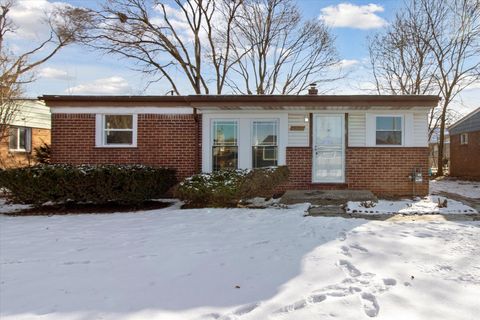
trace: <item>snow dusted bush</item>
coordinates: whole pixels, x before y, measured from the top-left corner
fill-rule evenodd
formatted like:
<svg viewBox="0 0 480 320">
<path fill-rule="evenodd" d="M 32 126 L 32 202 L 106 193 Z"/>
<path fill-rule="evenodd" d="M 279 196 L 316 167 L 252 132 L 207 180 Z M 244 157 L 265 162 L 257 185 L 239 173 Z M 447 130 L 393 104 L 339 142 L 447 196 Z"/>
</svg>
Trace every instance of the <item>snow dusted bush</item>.
<svg viewBox="0 0 480 320">
<path fill-rule="evenodd" d="M 150 167 L 139 165 L 40 165 L 31 167 L 0 170 L 0 187 L 8 190 L 7 196 L 14 202 L 37 205 L 47 202 L 60 203 L 70 202 L 102 204 L 113 202 L 124 204 L 137 204 L 147 200 L 163 197 L 168 190 L 176 183 L 175 171 L 171 169 Z"/>
<path fill-rule="evenodd" d="M 198 174 L 186 179 L 180 183 L 175 193 L 178 198 L 185 201 L 188 207 L 236 207 L 240 200 L 244 200 L 256 197 L 272 197 L 276 188 L 288 179 L 288 168 L 285 166 L 262 168 L 251 170 L 221 170 L 206 174 L 207 173 Z"/>
</svg>

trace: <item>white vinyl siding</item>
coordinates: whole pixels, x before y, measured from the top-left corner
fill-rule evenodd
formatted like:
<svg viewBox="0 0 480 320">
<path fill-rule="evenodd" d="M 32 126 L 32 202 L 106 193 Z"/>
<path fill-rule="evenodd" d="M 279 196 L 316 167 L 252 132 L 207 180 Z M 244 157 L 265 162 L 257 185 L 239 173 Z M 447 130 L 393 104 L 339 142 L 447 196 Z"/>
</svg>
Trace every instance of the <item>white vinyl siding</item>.
<svg viewBox="0 0 480 320">
<path fill-rule="evenodd" d="M 364 147 L 366 144 L 366 118 L 365 113 L 353 113 L 348 115 L 348 145 L 352 147 Z"/>
<path fill-rule="evenodd" d="M 310 125 L 309 121 L 305 121 L 306 119 L 309 120 L 309 113 L 301 114 L 296 114 L 288 113 L 288 147 L 309 147 Z M 299 129 L 303 127 L 303 131 Z"/>
<path fill-rule="evenodd" d="M 15 100 L 17 111 L 14 119 L 12 121 L 10 125 L 34 128 L 51 129 L 51 119 L 50 108 L 48 107 L 40 101 L 36 100 Z"/>
<path fill-rule="evenodd" d="M 427 147 L 428 145 L 428 116 L 427 114 L 419 113 L 414 113 L 413 116 L 413 146 L 420 147 Z"/>
</svg>

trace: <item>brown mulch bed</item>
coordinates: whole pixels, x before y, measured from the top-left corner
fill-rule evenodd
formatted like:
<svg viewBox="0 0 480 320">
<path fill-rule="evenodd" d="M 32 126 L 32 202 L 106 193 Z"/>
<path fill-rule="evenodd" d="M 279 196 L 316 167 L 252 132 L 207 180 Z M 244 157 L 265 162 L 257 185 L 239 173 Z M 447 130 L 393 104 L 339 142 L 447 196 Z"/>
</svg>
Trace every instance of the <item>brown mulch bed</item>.
<svg viewBox="0 0 480 320">
<path fill-rule="evenodd" d="M 12 216 L 22 216 L 45 215 L 49 216 L 52 215 L 81 214 L 98 214 L 124 212 L 131 212 L 151 210 L 166 208 L 172 204 L 171 202 L 153 201 L 147 201 L 140 204 L 134 205 L 128 205 L 115 203 L 101 204 L 77 204 L 69 203 L 61 205 L 47 205 L 39 207 L 34 207 L 17 211 L 2 214 Z"/>
</svg>

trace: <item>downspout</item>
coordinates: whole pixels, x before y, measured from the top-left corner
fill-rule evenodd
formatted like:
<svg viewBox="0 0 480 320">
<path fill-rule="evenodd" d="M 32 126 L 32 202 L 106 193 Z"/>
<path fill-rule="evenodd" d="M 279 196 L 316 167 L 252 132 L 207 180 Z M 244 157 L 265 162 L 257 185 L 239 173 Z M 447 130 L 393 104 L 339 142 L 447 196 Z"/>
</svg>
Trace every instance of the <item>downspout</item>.
<svg viewBox="0 0 480 320">
<path fill-rule="evenodd" d="M 195 124 L 195 163 L 195 171 L 196 173 L 200 173 L 200 168 L 199 164 L 200 164 L 199 160 L 200 156 L 199 139 L 200 129 L 200 125 L 199 116 L 197 112 L 197 108 L 193 107 L 193 113 Z"/>
</svg>

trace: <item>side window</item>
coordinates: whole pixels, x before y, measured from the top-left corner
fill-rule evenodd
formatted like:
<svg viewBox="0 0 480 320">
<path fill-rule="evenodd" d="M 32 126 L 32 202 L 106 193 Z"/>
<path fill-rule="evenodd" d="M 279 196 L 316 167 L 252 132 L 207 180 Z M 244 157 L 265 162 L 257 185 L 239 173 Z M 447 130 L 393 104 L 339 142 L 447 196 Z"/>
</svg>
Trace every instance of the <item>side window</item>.
<svg viewBox="0 0 480 320">
<path fill-rule="evenodd" d="M 402 145 L 402 120 L 403 120 L 401 116 L 376 116 L 376 145 Z"/>
<path fill-rule="evenodd" d="M 136 142 L 137 116 L 129 114 L 125 115 L 100 115 L 99 122 L 96 123 L 101 127 L 97 131 L 97 146 L 104 147 L 136 147 Z"/>
<path fill-rule="evenodd" d="M 277 166 L 278 162 L 278 121 L 252 121 L 252 167 L 257 168 L 272 166 Z"/>
<path fill-rule="evenodd" d="M 234 120 L 215 120 L 213 123 L 212 160 L 213 166 L 212 168 L 214 171 L 222 169 L 238 169 L 238 123 Z"/>
<path fill-rule="evenodd" d="M 460 135 L 460 140 L 461 144 L 468 144 L 468 133 L 464 133 Z"/>
<path fill-rule="evenodd" d="M 31 128 L 23 127 L 11 127 L 9 130 L 9 151 L 25 152 L 29 152 L 31 149 Z"/>
</svg>

